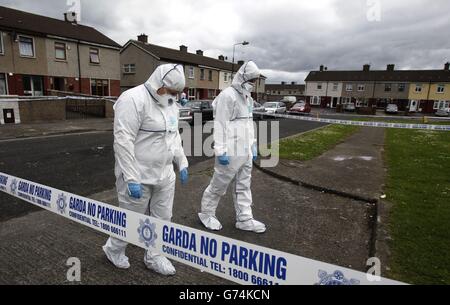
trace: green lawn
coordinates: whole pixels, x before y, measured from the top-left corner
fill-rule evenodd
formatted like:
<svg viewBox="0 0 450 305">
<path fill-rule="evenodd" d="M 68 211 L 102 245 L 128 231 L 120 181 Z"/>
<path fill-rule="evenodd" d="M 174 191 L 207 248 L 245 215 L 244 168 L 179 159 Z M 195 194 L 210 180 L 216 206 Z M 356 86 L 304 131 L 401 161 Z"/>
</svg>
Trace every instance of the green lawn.
<svg viewBox="0 0 450 305">
<path fill-rule="evenodd" d="M 360 129 L 360 127 L 355 126 L 331 125 L 324 128 L 297 136 L 292 138 L 285 139 L 278 143 L 274 143 L 272 147 L 272 153 L 283 159 L 297 160 L 304 161 L 313 159 L 321 155 L 327 151 L 335 147 L 335 146 Z M 279 151 L 278 155 L 276 148 L 279 147 Z"/>
<path fill-rule="evenodd" d="M 388 169 L 387 191 L 388 199 L 393 205 L 390 221 L 390 228 L 393 239 L 390 245 L 392 252 L 392 268 L 390 277 L 412 284 L 450 284 L 450 132 L 437 132 L 387 129 L 386 158 Z"/>
</svg>

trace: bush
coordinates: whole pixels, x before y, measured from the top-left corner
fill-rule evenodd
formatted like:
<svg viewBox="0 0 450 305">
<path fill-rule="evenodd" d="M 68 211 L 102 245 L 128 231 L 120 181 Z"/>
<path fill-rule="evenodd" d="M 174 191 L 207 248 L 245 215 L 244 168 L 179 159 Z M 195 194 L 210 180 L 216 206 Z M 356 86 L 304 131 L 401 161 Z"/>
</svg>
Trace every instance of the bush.
<svg viewBox="0 0 450 305">
<path fill-rule="evenodd" d="M 362 107 L 357 109 L 357 114 L 364 115 L 376 115 L 376 108 L 374 107 Z"/>
</svg>

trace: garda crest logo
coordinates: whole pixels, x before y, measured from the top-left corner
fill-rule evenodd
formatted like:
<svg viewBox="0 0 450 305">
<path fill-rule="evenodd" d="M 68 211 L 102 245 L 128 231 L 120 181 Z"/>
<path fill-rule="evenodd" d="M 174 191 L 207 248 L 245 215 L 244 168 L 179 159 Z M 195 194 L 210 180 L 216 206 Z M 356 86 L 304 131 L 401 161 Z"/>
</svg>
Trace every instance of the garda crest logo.
<svg viewBox="0 0 450 305">
<path fill-rule="evenodd" d="M 320 282 L 315 285 L 326 286 L 338 286 L 342 285 L 344 286 L 359 285 L 360 281 L 359 280 L 351 279 L 349 280 L 345 278 L 343 273 L 340 271 L 336 271 L 332 274 L 329 274 L 325 271 L 320 270 L 319 273 Z"/>
<path fill-rule="evenodd" d="M 66 214 L 65 213 L 67 206 L 67 197 L 63 194 L 65 193 L 61 193 L 58 197 L 56 204 L 57 206 L 58 212 L 62 214 Z"/>
<path fill-rule="evenodd" d="M 10 190 L 13 195 L 16 195 L 17 187 L 17 179 L 13 179 L 13 180 L 10 186 Z"/>
<path fill-rule="evenodd" d="M 151 247 L 155 247 L 155 242 L 157 239 L 156 229 L 156 225 L 151 223 L 149 219 L 147 219 L 144 221 L 140 220 L 140 227 L 138 228 L 139 238 L 139 242 L 144 243 L 147 248 Z"/>
</svg>

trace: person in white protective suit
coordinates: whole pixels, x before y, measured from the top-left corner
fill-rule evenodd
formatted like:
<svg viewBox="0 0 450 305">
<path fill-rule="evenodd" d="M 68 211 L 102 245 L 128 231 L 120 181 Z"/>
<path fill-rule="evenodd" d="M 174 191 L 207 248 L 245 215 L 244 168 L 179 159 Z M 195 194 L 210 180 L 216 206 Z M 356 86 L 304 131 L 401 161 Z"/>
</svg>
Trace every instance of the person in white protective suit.
<svg viewBox="0 0 450 305">
<path fill-rule="evenodd" d="M 201 205 L 201 211 L 199 217 L 204 226 L 211 230 L 218 231 L 222 229 L 222 225 L 216 216 L 216 212 L 220 199 L 225 195 L 230 184 L 232 184 L 233 196 L 237 219 L 236 228 L 241 230 L 262 233 L 266 232 L 266 226 L 253 218 L 252 207 L 251 179 L 253 164 L 257 157 L 257 142 L 253 122 L 253 101 L 251 94 L 261 73 L 257 66 L 254 62 L 250 61 L 243 65 L 233 79 L 232 86 L 224 90 L 215 100 L 213 104 L 215 114 L 214 129 L 214 148 L 216 156 L 215 172 L 210 184 L 204 193 Z"/>
<path fill-rule="evenodd" d="M 176 96 L 185 88 L 185 79 L 183 67 L 179 65 L 167 64 L 158 67 L 146 83 L 123 93 L 114 106 L 115 115 L 114 126 L 114 148 L 116 161 L 115 172 L 117 189 L 120 207 L 167 221 L 171 221 L 176 179 L 173 162 L 177 163 L 182 184 L 186 184 L 188 177 L 188 162 L 183 149 L 178 127 L 179 109 L 176 103 Z M 110 237 L 103 249 L 108 259 L 118 268 L 126 269 L 130 267 L 128 258 L 125 254 L 127 243 L 121 240 Z M 164 275 L 174 275 L 176 271 L 170 261 L 158 253 L 147 251 L 144 258 L 145 265 L 151 270 Z"/>
</svg>

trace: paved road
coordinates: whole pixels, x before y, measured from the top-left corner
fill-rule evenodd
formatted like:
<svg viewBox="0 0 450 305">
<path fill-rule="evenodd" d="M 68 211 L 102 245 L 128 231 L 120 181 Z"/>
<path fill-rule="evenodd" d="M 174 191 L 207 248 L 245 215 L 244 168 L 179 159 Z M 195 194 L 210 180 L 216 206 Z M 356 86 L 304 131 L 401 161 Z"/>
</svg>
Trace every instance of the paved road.
<svg viewBox="0 0 450 305">
<path fill-rule="evenodd" d="M 114 188 L 114 172 L 113 137 L 111 133 L 104 133 L 73 135 L 3 142 L 0 146 L 0 171 L 36 182 L 81 195 L 86 196 Z M 39 209 L 0 192 L 0 222 L 23 216 L 31 212 L 39 211 Z M 323 126 L 323 124 L 289 120 L 280 120 L 280 137 L 282 138 Z M 204 156 L 188 158 L 191 165 L 204 161 L 208 158 Z"/>
</svg>

